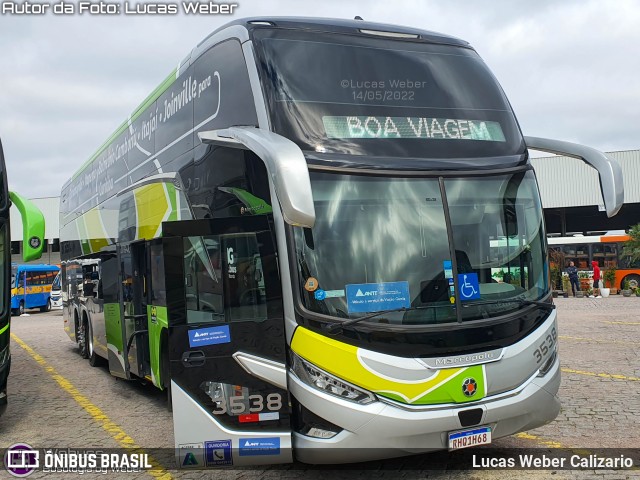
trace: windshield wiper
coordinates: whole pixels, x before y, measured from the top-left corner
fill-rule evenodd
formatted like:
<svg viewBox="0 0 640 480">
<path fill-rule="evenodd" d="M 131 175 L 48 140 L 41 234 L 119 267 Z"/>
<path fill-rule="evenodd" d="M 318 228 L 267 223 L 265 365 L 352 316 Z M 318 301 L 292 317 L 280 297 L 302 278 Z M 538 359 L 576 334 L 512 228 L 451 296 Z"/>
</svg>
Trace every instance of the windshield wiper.
<svg viewBox="0 0 640 480">
<path fill-rule="evenodd" d="M 505 304 L 516 303 L 522 306 L 534 305 L 545 309 L 549 311 L 553 310 L 557 307 L 552 303 L 541 301 L 531 300 L 519 298 L 511 298 L 513 299 L 493 300 L 480 302 L 476 302 L 467 304 L 462 304 L 462 308 L 469 307 L 480 305 L 501 305 Z"/>
<path fill-rule="evenodd" d="M 322 327 L 323 330 L 329 333 L 334 333 L 340 330 L 344 327 L 359 323 L 381 315 L 388 314 L 386 313 L 404 312 L 434 308 L 434 305 L 429 307 L 406 307 L 395 309 L 386 310 L 370 313 L 370 314 L 355 318 L 342 322 L 332 323 L 326 322 Z"/>
<path fill-rule="evenodd" d="M 450 309 L 450 305 L 433 305 L 423 307 L 417 306 L 386 310 L 375 312 L 359 317 L 342 322 L 325 322 L 322 329 L 328 333 L 336 333 L 344 328 L 376 317 L 382 315 L 390 313 L 414 311 L 441 307 Z M 527 305 L 535 305 L 550 311 L 557 307 L 552 303 L 518 298 L 513 299 L 497 300 L 472 303 L 473 304 L 462 304 L 463 308 L 479 305 L 498 305 L 516 303 L 522 306 Z"/>
</svg>

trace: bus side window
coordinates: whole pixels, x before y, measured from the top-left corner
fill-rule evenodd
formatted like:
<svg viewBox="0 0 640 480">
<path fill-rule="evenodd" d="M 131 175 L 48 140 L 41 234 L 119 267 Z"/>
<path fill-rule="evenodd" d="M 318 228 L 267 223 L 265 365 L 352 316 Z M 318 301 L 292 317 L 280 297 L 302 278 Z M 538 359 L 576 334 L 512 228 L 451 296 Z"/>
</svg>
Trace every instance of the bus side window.
<svg viewBox="0 0 640 480">
<path fill-rule="evenodd" d="M 151 300 L 153 305 L 166 306 L 166 297 L 165 278 L 162 245 L 150 245 L 151 293 Z"/>
</svg>

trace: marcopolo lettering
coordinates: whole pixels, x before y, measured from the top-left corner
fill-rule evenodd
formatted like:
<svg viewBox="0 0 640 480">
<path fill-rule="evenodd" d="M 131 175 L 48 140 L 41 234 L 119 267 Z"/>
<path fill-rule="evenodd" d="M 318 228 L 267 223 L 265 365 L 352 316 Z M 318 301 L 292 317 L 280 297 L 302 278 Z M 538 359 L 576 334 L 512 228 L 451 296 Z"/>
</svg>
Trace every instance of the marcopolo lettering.
<svg viewBox="0 0 640 480">
<path fill-rule="evenodd" d="M 435 366 L 451 365 L 472 363 L 495 359 L 495 354 L 492 352 L 486 352 L 484 353 L 477 354 L 455 357 L 451 357 L 439 358 L 435 359 Z"/>
</svg>

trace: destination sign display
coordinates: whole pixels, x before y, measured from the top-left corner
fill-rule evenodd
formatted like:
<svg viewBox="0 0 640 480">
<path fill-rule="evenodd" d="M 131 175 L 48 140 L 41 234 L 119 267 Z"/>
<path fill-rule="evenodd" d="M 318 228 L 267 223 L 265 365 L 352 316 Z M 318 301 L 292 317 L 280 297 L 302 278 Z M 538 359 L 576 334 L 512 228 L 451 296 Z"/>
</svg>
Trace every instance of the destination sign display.
<svg viewBox="0 0 640 480">
<path fill-rule="evenodd" d="M 364 116 L 322 116 L 323 122 L 327 138 L 356 139 L 423 139 L 446 140 L 469 140 L 499 142 L 505 142 L 505 136 L 499 122 L 480 120 L 444 118 L 414 117 Z"/>
</svg>

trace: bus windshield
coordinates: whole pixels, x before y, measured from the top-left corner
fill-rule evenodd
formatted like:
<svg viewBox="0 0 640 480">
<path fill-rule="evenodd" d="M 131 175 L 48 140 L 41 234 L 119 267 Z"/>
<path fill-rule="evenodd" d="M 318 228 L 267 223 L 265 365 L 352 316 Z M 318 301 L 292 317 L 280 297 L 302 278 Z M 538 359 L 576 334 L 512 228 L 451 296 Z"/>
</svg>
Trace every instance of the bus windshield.
<svg viewBox="0 0 640 480">
<path fill-rule="evenodd" d="M 523 154 L 525 150 L 520 131 L 508 102 L 496 80 L 474 50 L 464 47 L 393 40 L 371 37 L 313 33 L 265 28 L 255 33 L 260 69 L 274 130 L 278 133 L 297 142 L 303 150 L 327 153 L 405 157 L 466 158 Z"/>
<path fill-rule="evenodd" d="M 311 178 L 317 220 L 312 230 L 293 229 L 301 297 L 305 307 L 314 312 L 341 318 L 355 318 L 373 312 L 396 308 L 407 308 L 411 310 L 379 315 L 372 319 L 381 323 L 424 324 L 457 322 L 456 305 L 462 305 L 462 321 L 499 316 L 522 308 L 522 301 L 542 299 L 548 291 L 545 235 L 537 186 L 532 171 L 517 174 L 486 177 L 444 179 L 444 187 L 451 224 L 451 232 L 446 227 L 444 204 L 438 178 L 392 178 L 311 172 Z M 459 282 L 459 295 L 454 295 L 454 274 Z"/>
</svg>

